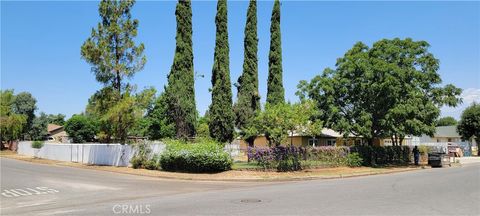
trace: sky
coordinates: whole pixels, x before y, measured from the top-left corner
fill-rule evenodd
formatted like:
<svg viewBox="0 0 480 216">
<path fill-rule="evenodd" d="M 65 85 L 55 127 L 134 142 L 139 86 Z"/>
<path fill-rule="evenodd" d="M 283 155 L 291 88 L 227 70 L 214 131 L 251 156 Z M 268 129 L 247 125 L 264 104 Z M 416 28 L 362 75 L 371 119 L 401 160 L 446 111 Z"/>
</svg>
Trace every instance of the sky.
<svg viewBox="0 0 480 216">
<path fill-rule="evenodd" d="M 292 102 L 299 101 L 295 94 L 299 80 L 309 80 L 318 75 L 326 68 L 335 66 L 336 59 L 340 57 L 359 40 L 370 46 L 379 39 L 408 38 L 427 41 L 431 46 L 429 50 L 440 62 L 439 73 L 443 81 L 442 85 L 451 83 L 463 89 L 463 104 L 455 108 L 442 108 L 442 116 L 452 116 L 458 119 L 463 109 L 474 101 L 480 102 L 480 2 L 334 2 L 312 1 L 283 1 L 281 7 L 281 26 L 283 57 L 283 79 L 286 99 Z M 50 114 L 62 113 L 68 116 L 84 111 L 89 97 L 102 87 L 90 70 L 91 66 L 80 57 L 80 47 L 100 20 L 98 13 L 98 1 L 39 1 L 31 2 L 1 1 L 1 89 L 14 89 L 16 93 L 28 90 L 37 100 L 38 110 Z M 136 85 L 138 90 L 152 86 L 159 92 L 163 91 L 173 59 L 175 47 L 175 1 L 138 1 L 133 8 L 132 17 L 139 20 L 138 36 L 135 41 L 145 43 L 147 60 L 145 68 L 128 81 Z M 194 1 L 192 5 L 193 15 L 193 35 L 194 69 L 198 75 L 195 82 L 197 108 L 203 116 L 211 101 L 211 75 L 214 53 L 216 1 Z M 243 62 L 243 40 L 248 1 L 228 1 L 228 23 L 230 54 L 230 71 L 234 101 L 237 91 L 233 85 L 241 74 Z M 267 85 L 270 17 L 274 1 L 258 1 L 258 45 L 259 87 L 262 102 L 265 102 Z"/>
</svg>

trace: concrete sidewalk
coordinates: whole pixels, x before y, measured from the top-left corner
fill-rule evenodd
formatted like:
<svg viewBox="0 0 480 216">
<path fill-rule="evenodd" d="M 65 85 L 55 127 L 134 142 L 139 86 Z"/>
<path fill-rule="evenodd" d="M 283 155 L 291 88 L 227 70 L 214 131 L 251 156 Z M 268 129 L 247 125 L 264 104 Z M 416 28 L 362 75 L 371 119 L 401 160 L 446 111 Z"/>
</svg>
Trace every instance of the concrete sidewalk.
<svg viewBox="0 0 480 216">
<path fill-rule="evenodd" d="M 474 157 L 457 157 L 456 156 L 455 161 L 463 165 L 468 164 L 476 163 L 480 163 L 480 157 L 476 156 Z"/>
</svg>

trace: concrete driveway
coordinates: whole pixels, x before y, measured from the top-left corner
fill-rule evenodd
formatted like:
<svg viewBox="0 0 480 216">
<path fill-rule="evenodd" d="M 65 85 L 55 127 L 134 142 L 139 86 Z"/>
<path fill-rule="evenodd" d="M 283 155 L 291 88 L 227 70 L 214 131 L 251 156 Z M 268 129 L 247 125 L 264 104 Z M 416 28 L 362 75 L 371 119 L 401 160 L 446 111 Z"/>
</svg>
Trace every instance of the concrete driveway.
<svg viewBox="0 0 480 216">
<path fill-rule="evenodd" d="M 67 167 L 43 165 L 1 158 L 1 188 L 2 192 L 0 211 L 1 215 L 480 215 L 480 164 L 476 163 L 462 167 L 431 169 L 392 174 L 341 179 L 278 183 L 200 182 L 167 180 Z"/>
</svg>

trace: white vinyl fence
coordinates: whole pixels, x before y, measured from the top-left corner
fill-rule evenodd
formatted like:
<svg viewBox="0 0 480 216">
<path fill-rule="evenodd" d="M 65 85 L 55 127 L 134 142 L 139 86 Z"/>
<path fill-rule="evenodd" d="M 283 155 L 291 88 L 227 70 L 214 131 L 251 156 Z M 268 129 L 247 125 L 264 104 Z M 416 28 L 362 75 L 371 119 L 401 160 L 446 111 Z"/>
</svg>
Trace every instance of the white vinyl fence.
<svg viewBox="0 0 480 216">
<path fill-rule="evenodd" d="M 89 144 L 63 144 L 45 143 L 41 149 L 35 149 L 30 146 L 32 142 L 24 141 L 18 144 L 17 153 L 22 155 L 33 156 L 40 158 L 62 161 L 73 162 L 96 165 L 121 166 L 129 166 L 131 158 L 135 155 L 135 150 L 132 145 L 110 144 L 95 143 Z M 225 146 L 225 151 L 229 153 L 233 157 L 238 156 L 240 153 L 239 143 L 233 143 Z M 150 155 L 161 154 L 165 149 L 165 143 L 155 143 L 150 145 L 151 150 L 152 150 Z"/>
<path fill-rule="evenodd" d="M 20 142 L 18 145 L 18 154 L 53 160 L 73 162 L 96 165 L 123 166 L 129 166 L 131 158 L 134 156 L 135 152 L 134 148 L 130 145 L 110 144 L 92 143 L 94 144 L 61 144 L 45 143 L 42 148 L 38 149 L 31 148 L 31 142 Z M 160 154 L 165 148 L 165 144 L 161 143 L 151 144 L 150 146 L 152 150 L 152 154 Z"/>
</svg>

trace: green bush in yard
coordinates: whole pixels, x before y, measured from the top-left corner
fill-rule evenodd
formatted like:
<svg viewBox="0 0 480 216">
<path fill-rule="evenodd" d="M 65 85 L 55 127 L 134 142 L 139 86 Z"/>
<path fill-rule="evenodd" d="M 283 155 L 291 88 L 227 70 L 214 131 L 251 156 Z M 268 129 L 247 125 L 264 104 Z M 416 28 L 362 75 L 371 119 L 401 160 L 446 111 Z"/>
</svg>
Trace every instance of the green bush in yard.
<svg viewBox="0 0 480 216">
<path fill-rule="evenodd" d="M 42 148 L 44 143 L 41 141 L 33 141 L 31 145 L 32 148 L 38 149 Z"/>
<path fill-rule="evenodd" d="M 358 153 L 362 161 L 362 165 L 367 166 L 373 166 L 394 165 L 407 165 L 410 161 L 411 150 L 409 146 L 355 146 L 351 148 L 351 153 Z"/>
<path fill-rule="evenodd" d="M 160 169 L 159 160 L 159 155 L 155 154 L 157 155 L 155 155 L 150 159 L 146 161 L 143 165 L 145 169 L 152 170 L 156 170 Z"/>
<path fill-rule="evenodd" d="M 145 142 L 143 143 L 139 143 L 134 146 L 135 152 L 135 153 L 130 162 L 132 164 L 132 168 L 136 169 L 139 168 L 146 168 L 146 165 L 149 160 L 150 152 L 151 154 L 151 149 L 149 145 Z"/>
<path fill-rule="evenodd" d="M 346 162 L 347 166 L 352 167 L 360 167 L 362 164 L 363 160 L 358 153 L 349 153 L 346 157 Z"/>
<path fill-rule="evenodd" d="M 224 151 L 222 145 L 214 141 L 206 139 L 203 139 L 194 143 L 188 143 L 177 140 L 173 140 L 167 141 L 167 146 L 165 151 L 160 156 L 160 165 L 163 170 L 170 171 L 176 171 L 200 173 L 203 172 L 218 172 L 230 170 L 233 162 L 229 154 Z"/>
</svg>

